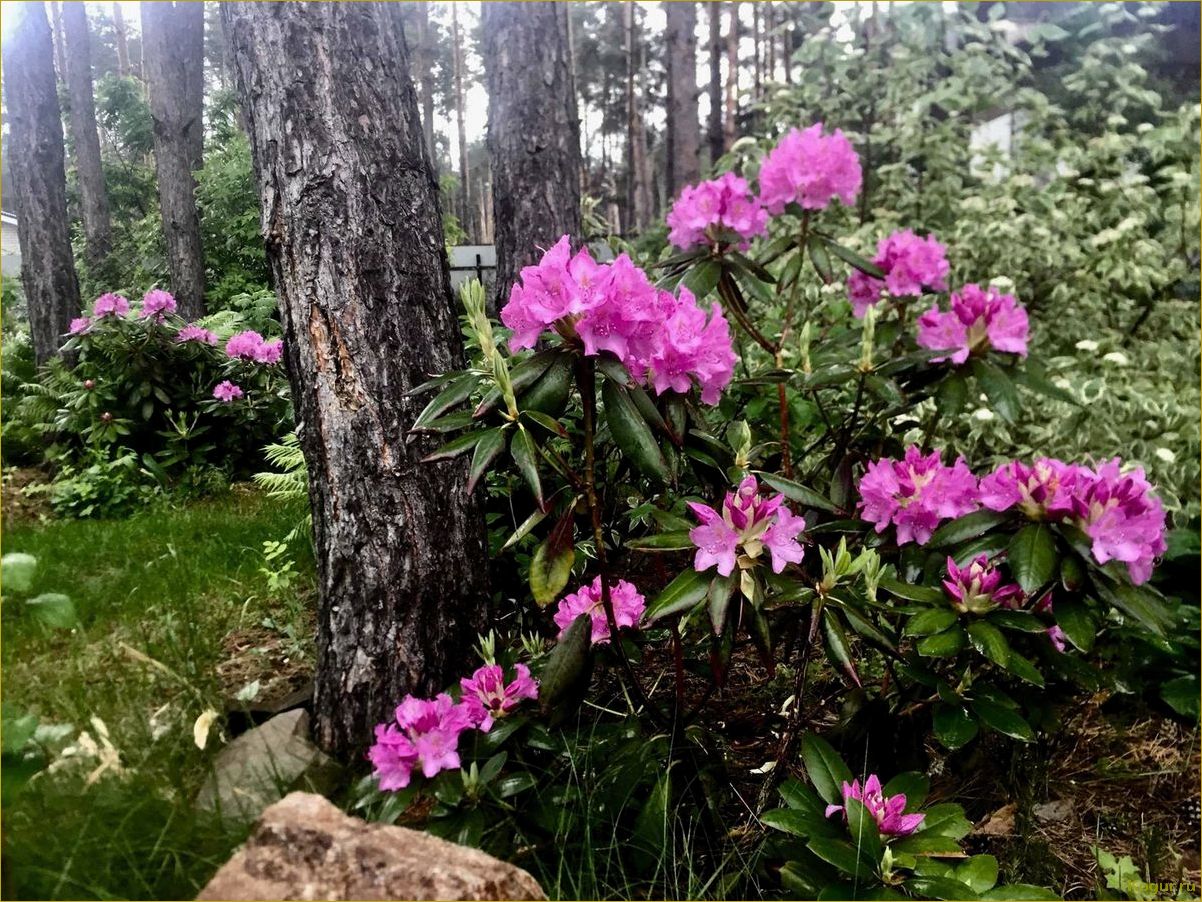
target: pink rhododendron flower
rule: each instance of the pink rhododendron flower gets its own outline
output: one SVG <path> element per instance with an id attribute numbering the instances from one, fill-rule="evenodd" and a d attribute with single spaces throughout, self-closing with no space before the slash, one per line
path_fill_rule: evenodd
<path id="1" fill-rule="evenodd" d="M 752 194 L 746 180 L 731 172 L 726 172 L 719 178 L 684 187 L 666 218 L 671 243 L 682 250 L 704 245 L 718 246 L 730 242 L 732 233 L 744 240 L 741 246 L 746 247 L 747 239 L 764 234 L 768 217 L 767 211 L 762 208 L 759 199 Z"/>
<path id="2" fill-rule="evenodd" d="M 946 357 L 933 358 L 933 363 L 949 359 L 957 365 L 965 362 L 971 354 L 981 354 L 991 349 L 1026 357 L 1029 327 L 1027 313 L 1012 295 L 1003 294 L 968 283 L 959 292 L 951 295 L 949 312 L 941 312 L 936 304 L 918 319 L 917 345 L 924 348 L 954 351 Z"/>
<path id="3" fill-rule="evenodd" d="M 1092 540 L 1091 552 L 1100 564 L 1115 560 L 1125 563 L 1133 584 L 1141 584 L 1150 578 L 1155 559 L 1168 548 L 1165 539 L 1166 519 L 1162 503 L 1153 493 L 1142 468 L 1136 468 L 1125 474 L 1121 472 L 1121 461 L 1117 457 L 1093 470 L 1083 467 L 1079 469 L 1072 501 L 1073 520 Z"/>
<path id="4" fill-rule="evenodd" d="M 396 709 L 394 723 L 376 725 L 376 743 L 367 751 L 381 790 L 396 790 L 408 787 L 413 770 L 420 768 L 424 776 L 431 778 L 441 771 L 459 768 L 458 743 L 460 734 L 473 726 L 470 714 L 463 705 L 455 704 L 445 692 L 430 701 L 407 696 Z"/>
<path id="5" fill-rule="evenodd" d="M 943 581 L 946 592 L 954 599 L 952 607 L 961 612 L 984 613 L 998 606 L 1011 609 L 1020 607 L 1025 597 L 1021 588 L 1016 584 L 1002 584 L 1002 572 L 990 564 L 988 555 L 982 553 L 963 568 L 958 567 L 952 557 L 947 557 L 946 566 L 948 579 Z"/>
<path id="6" fill-rule="evenodd" d="M 154 318 L 160 321 L 165 315 L 175 313 L 177 309 L 177 304 L 173 295 L 163 289 L 152 289 L 143 296 L 140 318 Z"/>
<path id="7" fill-rule="evenodd" d="M 560 628 L 559 637 L 563 636 L 569 626 L 582 614 L 588 614 L 591 622 L 591 640 L 594 644 L 608 642 L 610 638 L 610 630 L 602 599 L 601 577 L 597 576 L 591 584 L 582 586 L 576 592 L 561 598 L 553 619 Z M 639 593 L 635 586 L 624 580 L 619 580 L 610 585 L 610 598 L 616 625 L 620 628 L 635 626 L 641 617 L 646 605 L 644 596 Z"/>
<path id="8" fill-rule="evenodd" d="M 254 358 L 256 362 L 271 365 L 276 364 L 280 361 L 282 354 L 282 339 L 276 339 L 269 341 L 263 341 L 254 352 Z"/>
<path id="9" fill-rule="evenodd" d="M 84 332 L 88 330 L 92 324 L 91 318 L 87 315 L 79 317 L 73 318 L 69 325 L 69 334 L 76 335 Z"/>
<path id="10" fill-rule="evenodd" d="M 789 203 L 796 202 L 805 209 L 823 209 L 836 197 L 845 205 L 851 205 L 860 191 L 862 180 L 862 171 L 858 157 L 850 142 L 838 128 L 831 135 L 824 135 L 822 122 L 804 129 L 792 128 L 765 157 L 761 165 L 759 176 L 761 202 L 772 215 L 780 214 Z"/>
<path id="11" fill-rule="evenodd" d="M 1071 511 L 1074 486 L 1081 468 L 1052 458 L 1039 458 L 1030 466 L 1018 461 L 1008 462 L 981 479 L 979 497 L 983 506 L 991 510 L 1002 511 L 1018 506 L 1028 518 L 1034 520 L 1059 520 Z"/>
<path id="12" fill-rule="evenodd" d="M 669 389 L 686 393 L 696 380 L 705 403 L 716 404 L 733 374 L 735 359 L 728 325 L 717 304 L 708 316 L 688 289 L 680 286 L 677 295 L 656 289 L 644 273 L 624 254 L 607 264 L 597 264 L 585 249 L 572 256 L 566 235 L 534 266 L 525 267 L 501 314 L 502 321 L 513 333 L 508 343 L 511 351 L 533 347 L 545 330 L 552 329 L 569 341 L 580 340 L 586 356 L 608 352 L 617 356 L 637 381 L 651 381 L 658 394 Z"/>
<path id="13" fill-rule="evenodd" d="M 244 392 L 241 387 L 229 380 L 225 380 L 215 386 L 212 393 L 214 398 L 228 404 L 235 400 L 244 396 Z"/>
<path id="14" fill-rule="evenodd" d="M 925 290 L 946 290 L 946 277 L 950 269 L 945 247 L 932 236 L 920 238 L 909 229 L 892 234 L 878 243 L 877 253 L 872 261 L 884 274 L 883 280 L 854 269 L 848 278 L 848 290 L 855 317 L 862 318 L 868 308 L 879 302 L 885 293 L 896 298 L 922 295 Z"/>
<path id="15" fill-rule="evenodd" d="M 766 549 L 769 554 L 773 571 L 779 574 L 789 562 L 798 563 L 803 559 L 804 550 L 796 538 L 806 526 L 804 518 L 793 514 L 784 504 L 784 496 L 760 497 L 757 479 L 753 476 L 746 476 L 734 492 L 727 492 L 721 513 L 704 504 L 689 502 L 689 506 L 701 522 L 688 533 L 696 548 L 694 567 L 699 573 L 715 566 L 721 576 L 730 576 L 740 559 L 740 547 L 746 566 L 750 566 Z"/>
<path id="16" fill-rule="evenodd" d="M 861 518 L 874 523 L 876 532 L 880 533 L 891 524 L 896 526 L 898 545 L 913 541 L 920 545 L 925 544 L 942 520 L 961 516 L 977 509 L 977 481 L 961 457 L 951 466 L 943 465 L 939 450 L 924 456 L 915 445 L 906 449 L 903 460 L 883 459 L 870 463 L 859 483 Z"/>
<path id="17" fill-rule="evenodd" d="M 247 330 L 232 335 L 227 341 L 225 350 L 228 357 L 237 359 L 254 360 L 255 356 L 263 342 L 263 338 L 257 331 Z"/>
<path id="18" fill-rule="evenodd" d="M 194 324 L 189 324 L 180 328 L 177 333 L 176 338 L 176 342 L 186 342 L 193 341 L 211 345 L 216 345 L 218 341 L 217 335 L 213 332 L 207 329 Z"/>
<path id="19" fill-rule="evenodd" d="M 130 310 L 129 301 L 123 296 L 113 293 L 106 293 L 97 298 L 93 306 L 93 315 L 97 317 L 111 316 L 125 316 Z"/>
<path id="20" fill-rule="evenodd" d="M 495 719 L 504 717 L 524 699 L 538 699 L 538 682 L 531 677 L 529 667 L 518 662 L 515 666 L 515 678 L 510 684 L 505 683 L 503 667 L 496 665 L 486 665 L 476 670 L 471 677 L 462 678 L 460 682 L 462 691 L 461 702 L 474 724 L 483 732 L 489 731 Z"/>
<path id="21" fill-rule="evenodd" d="M 914 833 L 922 824 L 926 816 L 920 813 L 904 814 L 907 797 L 901 793 L 888 797 L 884 796 L 879 778 L 874 774 L 868 776 L 862 788 L 856 779 L 850 784 L 843 782 L 841 789 L 844 805 L 827 805 L 824 816 L 828 817 L 842 810 L 846 822 L 846 804 L 851 798 L 861 802 L 875 820 L 881 836 L 904 836 Z"/>

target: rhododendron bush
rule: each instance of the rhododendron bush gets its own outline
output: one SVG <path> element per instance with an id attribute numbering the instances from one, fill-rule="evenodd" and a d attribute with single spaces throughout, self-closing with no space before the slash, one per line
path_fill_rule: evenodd
<path id="1" fill-rule="evenodd" d="M 1170 531 L 1165 507 L 1143 469 L 1106 450 L 1079 460 L 1019 457 L 1000 444 L 983 455 L 962 450 L 956 438 L 968 396 L 979 397 L 1003 420 L 1017 423 L 1043 403 L 1074 401 L 1047 373 L 1011 273 L 971 284 L 957 279 L 957 261 L 939 236 L 909 228 L 883 229 L 871 259 L 855 251 L 839 232 L 864 183 L 863 161 L 840 129 L 814 122 L 790 128 L 741 168 L 682 190 L 666 216 L 672 248 L 641 264 L 624 251 L 607 262 L 570 234 L 544 249 L 498 305 L 503 333 L 487 315 L 480 285 L 464 288 L 465 324 L 475 362 L 464 372 L 438 374 L 417 390 L 432 396 L 413 429 L 447 435 L 430 460 L 467 456 L 467 492 L 484 485 L 508 498 L 511 522 L 494 544 L 498 567 L 516 566 L 523 633 L 501 654 L 490 637 L 482 670 L 436 699 L 402 701 L 394 721 L 378 727 L 363 804 L 396 815 L 400 808 L 388 791 L 504 801 L 479 776 L 543 772 L 555 783 L 555 763 L 593 742 L 568 729 L 590 704 L 641 736 L 670 738 L 646 805 L 691 804 L 729 751 L 707 713 L 707 701 L 732 694 L 734 667 L 786 674 L 791 691 L 780 710 L 765 712 L 773 737 L 751 809 L 766 824 L 806 840 L 807 857 L 785 865 L 786 884 L 816 892 L 848 880 L 945 898 L 992 889 L 997 862 L 962 858 L 963 814 L 950 803 L 922 809 L 926 779 L 914 774 L 851 773 L 812 728 L 819 717 L 808 687 L 820 667 L 843 685 L 849 711 L 867 707 L 952 752 L 989 733 L 992 741 L 1030 743 L 1055 720 L 1048 711 L 1109 680 L 1094 645 L 1112 630 L 1132 630 L 1161 643 L 1175 616 L 1155 577 Z M 440 810 L 450 833 L 475 815 L 454 803 Z M 651 814 L 644 808 L 626 827 L 637 840 Z M 768 812 L 779 785 L 788 808 Z M 798 772 L 799 755 L 810 782 L 781 781 Z"/>

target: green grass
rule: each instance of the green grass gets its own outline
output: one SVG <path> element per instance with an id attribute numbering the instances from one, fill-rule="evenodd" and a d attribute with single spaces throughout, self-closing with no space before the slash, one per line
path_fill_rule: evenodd
<path id="1" fill-rule="evenodd" d="M 29 552 L 40 560 L 34 592 L 63 592 L 73 599 L 80 621 L 76 630 L 51 630 L 36 623 L 15 600 L 3 606 L 3 689 L 5 706 L 35 713 L 43 723 L 68 724 L 97 738 L 101 720 L 120 756 L 121 774 L 106 773 L 87 786 L 97 761 L 82 761 L 39 776 L 19 796 L 4 798 L 5 896 L 31 898 L 190 898 L 241 839 L 193 813 L 192 800 L 206 774 L 216 741 L 204 752 L 194 744 L 192 725 L 205 708 L 223 709 L 223 700 L 248 673 L 270 676 L 272 664 L 285 654 L 294 662 L 310 654 L 306 608 L 312 596 L 312 563 L 307 554 L 297 563 L 301 576 L 288 588 L 271 592 L 263 572 L 262 542 L 282 537 L 298 520 L 297 509 L 257 494 L 238 493 L 188 506 L 159 505 L 123 521 L 65 521 L 10 527 L 3 536 L 3 552 Z M 230 670 L 230 636 L 240 637 L 238 667 Z"/>

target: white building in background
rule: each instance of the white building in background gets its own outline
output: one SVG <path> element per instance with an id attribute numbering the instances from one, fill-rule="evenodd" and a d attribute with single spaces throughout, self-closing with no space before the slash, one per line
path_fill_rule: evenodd
<path id="1" fill-rule="evenodd" d="M 0 273 L 6 276 L 15 277 L 20 275 L 21 259 L 16 216 L 7 212 L 0 212 Z"/>

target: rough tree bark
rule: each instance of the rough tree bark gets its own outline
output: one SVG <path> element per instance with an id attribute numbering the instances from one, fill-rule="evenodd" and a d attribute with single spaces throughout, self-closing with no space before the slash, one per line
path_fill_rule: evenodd
<path id="1" fill-rule="evenodd" d="M 3 51 L 6 122 L 9 128 L 8 149 L 15 196 L 22 265 L 21 276 L 29 312 L 32 343 L 36 360 L 40 363 L 55 355 L 72 318 L 80 311 L 80 296 L 69 233 L 61 110 L 58 100 L 52 33 L 42 2 L 23 2 L 8 12 L 17 20 Z"/>
<path id="2" fill-rule="evenodd" d="M 425 147 L 416 94 L 410 79 L 398 8 L 386 3 L 238 3 L 222 3 L 260 189 L 262 226 L 280 302 L 288 369 L 310 483 L 320 590 L 314 732 L 322 748 L 350 756 L 370 742 L 373 724 L 388 719 L 404 694 L 438 692 L 467 665 L 471 642 L 487 611 L 486 554 L 482 514 L 476 498 L 465 494 L 466 463 L 420 464 L 434 442 L 408 440 L 407 433 L 425 400 L 405 393 L 432 374 L 462 367 L 463 361 L 444 248 L 437 187 Z"/>
<path id="3" fill-rule="evenodd" d="M 112 13 L 114 25 L 119 75 L 125 77 L 131 74 L 128 46 L 128 33 L 121 2 L 113 2 L 112 7 Z"/>
<path id="4" fill-rule="evenodd" d="M 101 266 L 111 250 L 111 221 L 95 115 L 88 22 L 84 2 L 72 0 L 61 5 L 66 45 L 67 80 L 70 102 L 70 122 L 85 241 L 85 250 L 88 264 L 94 269 Z"/>
<path id="5" fill-rule="evenodd" d="M 203 133 L 202 110 L 196 103 L 203 72 L 203 4 L 184 2 L 176 3 L 146 0 L 141 5 L 143 60 L 153 122 L 157 187 L 173 293 L 178 301 L 180 314 L 190 320 L 204 315 L 204 274 L 198 210 L 195 202 L 193 168 L 199 168 Z M 196 31 L 200 36 L 200 57 L 196 55 Z"/>
<path id="6" fill-rule="evenodd" d="M 453 79 L 454 88 L 460 177 L 459 196 L 460 225 L 467 235 L 469 241 L 473 240 L 475 231 L 472 226 L 472 183 L 468 157 L 465 105 L 463 35 L 460 27 L 457 3 L 452 3 Z"/>
<path id="7" fill-rule="evenodd" d="M 667 195 L 673 199 L 683 186 L 697 182 L 700 178 L 700 129 L 698 111 L 698 92 L 696 72 L 696 4 L 692 2 L 665 2 L 666 27 L 668 96 L 666 149 L 667 165 Z"/>
<path id="8" fill-rule="evenodd" d="M 722 124 L 722 90 L 721 61 L 723 49 L 721 34 L 721 0 L 715 0 L 707 4 L 708 10 L 709 65 L 710 73 L 709 87 L 708 138 L 711 168 L 724 152 L 724 144 Z"/>
<path id="9" fill-rule="evenodd" d="M 497 267 L 494 299 L 499 307 L 505 303 L 521 268 L 532 263 L 565 233 L 577 239 L 582 231 L 580 183 L 581 155 L 566 36 L 557 4 L 508 2 L 482 4 L 482 27 L 489 105 L 487 142 L 492 170 Z"/>

